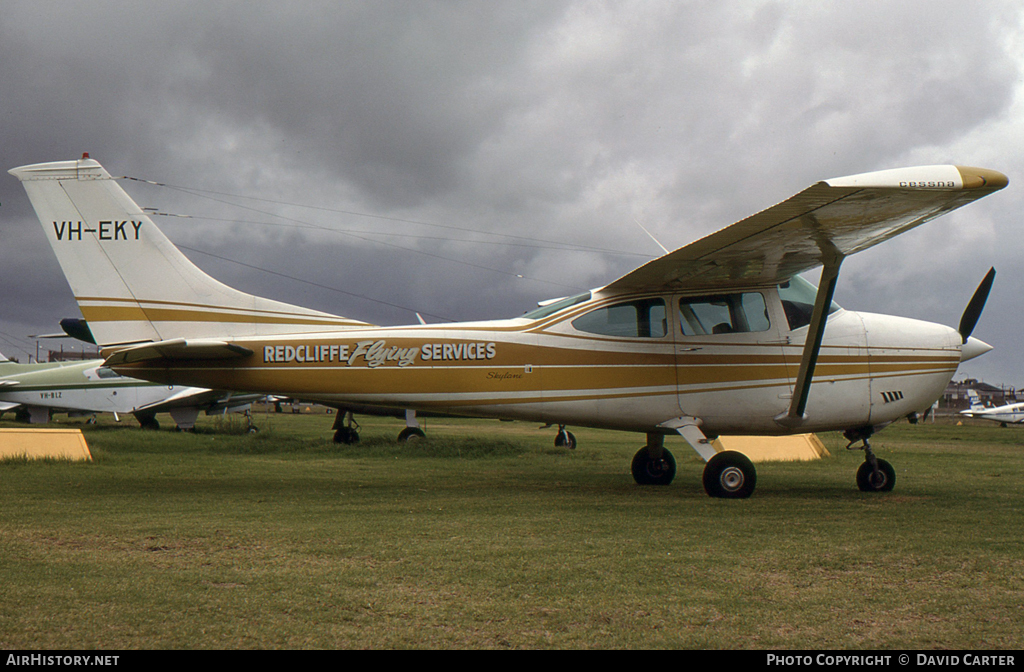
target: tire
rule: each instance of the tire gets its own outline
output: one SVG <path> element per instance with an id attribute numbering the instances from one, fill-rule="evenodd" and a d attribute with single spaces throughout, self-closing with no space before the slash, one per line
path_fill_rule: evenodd
<path id="1" fill-rule="evenodd" d="M 673 480 L 676 473 L 676 463 L 672 454 L 666 448 L 662 452 L 662 458 L 653 460 L 646 445 L 636 453 L 631 463 L 631 472 L 637 484 L 642 485 L 669 485 Z"/>
<path id="2" fill-rule="evenodd" d="M 408 442 L 426 438 L 425 432 L 421 429 L 417 427 L 407 427 L 402 430 L 398 436 L 398 442 Z"/>
<path id="3" fill-rule="evenodd" d="M 752 462 L 744 454 L 734 451 L 724 451 L 713 456 L 706 465 L 703 474 L 703 485 L 706 492 L 709 496 L 718 498 L 741 499 L 750 497 L 756 486 L 756 470 Z"/>
<path id="4" fill-rule="evenodd" d="M 352 445 L 359 442 L 359 435 L 357 431 L 350 427 L 343 427 L 335 431 L 333 441 L 336 443 L 348 445 Z"/>
<path id="5" fill-rule="evenodd" d="M 577 445 L 576 438 L 572 432 L 562 430 L 556 435 L 554 443 L 555 447 L 564 447 L 574 451 Z"/>
<path id="6" fill-rule="evenodd" d="M 866 461 L 859 467 L 856 477 L 858 488 L 864 492 L 888 492 L 894 489 L 896 478 L 895 470 L 886 460 L 880 459 L 876 459 L 879 472 L 879 480 L 874 480 L 874 471 L 870 463 Z"/>
<path id="7" fill-rule="evenodd" d="M 138 417 L 135 418 L 139 421 L 141 430 L 156 431 L 160 429 L 160 425 L 155 416 L 149 415 Z"/>

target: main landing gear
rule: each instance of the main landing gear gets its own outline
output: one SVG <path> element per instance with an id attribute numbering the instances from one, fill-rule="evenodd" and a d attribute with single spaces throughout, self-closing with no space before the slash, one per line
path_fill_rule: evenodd
<path id="1" fill-rule="evenodd" d="M 155 413 L 136 412 L 132 414 L 140 424 L 140 427 L 145 430 L 150 430 L 154 431 L 159 430 L 160 426 Z"/>
<path id="2" fill-rule="evenodd" d="M 741 453 L 734 451 L 722 451 L 710 459 L 705 466 L 702 479 L 705 492 L 710 496 L 720 498 L 749 498 L 756 486 L 756 471 L 750 459 Z"/>
<path id="3" fill-rule="evenodd" d="M 244 415 L 247 424 L 246 431 L 249 434 L 253 434 L 258 433 L 259 429 L 255 424 L 252 417 L 251 409 L 247 409 L 244 411 Z"/>
<path id="4" fill-rule="evenodd" d="M 333 426 L 334 432 L 333 442 L 348 445 L 352 445 L 359 442 L 358 424 L 355 420 L 352 412 L 338 409 L 336 413 L 336 418 Z"/>
<path id="5" fill-rule="evenodd" d="M 636 453 L 631 462 L 631 472 L 637 484 L 642 485 L 669 485 L 674 478 L 676 471 L 676 463 L 672 454 L 664 446 L 664 436 L 660 434 L 647 434 L 647 444 Z"/>
<path id="6" fill-rule="evenodd" d="M 340 444 L 351 445 L 359 442 L 359 425 L 355 420 L 352 412 L 341 409 L 337 409 L 335 422 L 332 428 L 335 431 L 333 441 Z M 416 418 L 416 412 L 410 409 L 406 411 L 406 426 L 399 434 L 397 438 L 398 442 L 408 442 L 425 438 L 426 434 L 420 427 Z"/>
<path id="7" fill-rule="evenodd" d="M 847 450 L 859 448 L 853 445 L 859 441 L 863 442 L 861 447 L 865 452 L 865 461 L 858 469 L 856 476 L 858 488 L 864 492 L 887 492 L 893 490 L 896 479 L 895 471 L 889 462 L 874 455 L 868 440 L 872 432 L 871 427 L 857 430 L 848 430 L 843 434 L 850 442 L 847 446 Z"/>
<path id="8" fill-rule="evenodd" d="M 658 425 L 668 431 L 673 431 L 681 435 L 700 457 L 706 462 L 702 478 L 704 489 L 709 496 L 719 498 L 741 499 L 750 497 L 756 486 L 757 477 L 755 468 L 750 459 L 741 453 L 734 451 L 717 452 L 707 437 L 700 428 L 700 420 L 690 416 L 682 416 Z M 658 484 L 663 485 L 670 483 L 675 474 L 676 466 L 671 454 L 664 447 L 664 433 L 648 433 L 646 446 L 635 455 L 632 462 L 632 471 L 635 481 L 642 485 Z"/>
<path id="9" fill-rule="evenodd" d="M 705 491 L 710 496 L 718 498 L 747 498 L 752 494 L 756 486 L 756 471 L 752 462 L 743 454 L 732 451 L 711 454 L 704 469 L 702 480 Z M 664 436 L 660 434 L 648 434 L 648 443 L 635 454 L 631 464 L 631 471 L 635 481 L 640 485 L 667 485 L 671 483 L 676 473 L 676 463 L 673 456 L 664 446 Z"/>

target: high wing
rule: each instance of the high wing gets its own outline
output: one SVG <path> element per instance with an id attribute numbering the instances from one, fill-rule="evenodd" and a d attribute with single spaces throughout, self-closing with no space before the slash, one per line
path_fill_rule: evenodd
<path id="1" fill-rule="evenodd" d="M 793 276 L 870 247 L 1005 187 L 1009 183 L 1005 175 L 992 170 L 948 165 L 938 165 L 880 171 L 822 181 L 776 205 L 644 265 L 603 288 L 601 292 L 622 292 L 646 290 L 680 290 L 777 284 Z"/>

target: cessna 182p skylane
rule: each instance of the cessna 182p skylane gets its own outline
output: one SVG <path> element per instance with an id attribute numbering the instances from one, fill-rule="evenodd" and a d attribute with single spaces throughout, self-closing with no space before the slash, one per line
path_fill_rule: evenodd
<path id="1" fill-rule="evenodd" d="M 934 165 L 883 171 L 821 181 L 781 203 L 646 264 L 602 288 L 548 304 L 520 317 L 499 321 L 383 327 L 242 293 L 205 275 L 173 245 L 98 162 L 87 157 L 77 160 L 23 166 L 9 171 L 23 183 L 84 316 L 111 367 L 125 375 L 159 382 L 287 395 L 341 407 L 360 404 L 643 432 L 648 439 L 633 459 L 632 472 L 638 484 L 668 484 L 675 475 L 675 464 L 663 438 L 678 433 L 706 462 L 702 483 L 710 496 L 736 498 L 752 494 L 757 474 L 749 459 L 733 451 L 715 452 L 708 438 L 720 434 L 770 434 L 840 430 L 867 455 L 856 477 L 861 490 L 890 491 L 896 478 L 892 466 L 873 455 L 868 439 L 877 429 L 929 407 L 942 393 L 960 363 L 991 348 L 971 336 L 992 283 L 991 271 L 967 307 L 959 329 L 915 320 L 844 310 L 831 302 L 842 259 L 1007 186 L 1007 177 L 993 170 Z M 797 275 L 823 265 L 818 289 Z"/>

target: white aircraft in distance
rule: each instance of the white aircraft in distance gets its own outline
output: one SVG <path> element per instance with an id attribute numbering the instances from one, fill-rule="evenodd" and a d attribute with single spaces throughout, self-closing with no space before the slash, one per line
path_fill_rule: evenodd
<path id="1" fill-rule="evenodd" d="M 211 414 L 222 412 L 247 412 L 257 395 L 235 395 L 198 388 L 149 382 L 125 377 L 105 366 L 102 359 L 67 362 L 24 364 L 15 363 L 0 355 L 0 412 L 13 410 L 33 424 L 49 422 L 52 412 L 67 413 L 72 416 L 110 412 L 116 416 L 131 413 L 145 429 L 158 429 L 157 413 L 169 413 L 179 430 L 191 430 L 201 410 Z"/>
<path id="2" fill-rule="evenodd" d="M 961 415 L 967 416 L 972 418 L 988 420 L 1000 423 L 1003 428 L 1011 424 L 1019 424 L 1024 423 L 1024 402 L 1013 403 L 995 407 L 986 407 L 980 403 L 977 393 L 972 394 L 973 391 L 968 391 L 972 403 L 969 409 L 961 411 Z"/>
<path id="3" fill-rule="evenodd" d="M 24 186 L 82 312 L 111 367 L 123 374 L 158 382 L 287 395 L 339 407 L 356 404 L 641 432 L 648 439 L 632 460 L 632 475 L 640 484 L 668 484 L 675 475 L 675 460 L 663 444 L 666 435 L 678 434 L 706 461 L 702 483 L 711 497 L 749 497 L 757 476 L 751 461 L 733 450 L 716 453 L 708 438 L 721 434 L 777 434 L 839 430 L 867 456 L 856 477 L 864 491 L 890 491 L 896 478 L 892 466 L 872 453 L 868 437 L 885 425 L 924 410 L 941 395 L 960 363 L 992 348 L 971 336 L 992 284 L 991 270 L 966 308 L 959 329 L 911 319 L 844 310 L 831 301 L 844 258 L 1007 186 L 1007 177 L 992 170 L 951 166 L 929 166 L 881 171 L 822 181 L 770 208 L 650 262 L 603 287 L 554 302 L 517 318 L 482 322 L 381 327 L 240 292 L 205 275 L 174 246 L 99 163 L 87 157 L 11 169 Z M 823 265 L 818 289 L 797 274 Z"/>

